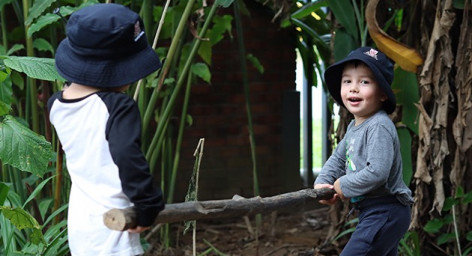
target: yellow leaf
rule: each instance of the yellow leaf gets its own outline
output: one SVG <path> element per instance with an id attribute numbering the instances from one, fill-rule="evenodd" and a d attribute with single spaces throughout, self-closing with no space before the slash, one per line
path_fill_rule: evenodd
<path id="1" fill-rule="evenodd" d="M 416 50 L 394 39 L 383 31 L 380 28 L 376 19 L 376 8 L 379 0 L 370 0 L 367 5 L 365 17 L 370 35 L 379 50 L 383 52 L 403 69 L 410 72 L 416 73 L 418 66 L 423 65 L 423 59 Z"/>

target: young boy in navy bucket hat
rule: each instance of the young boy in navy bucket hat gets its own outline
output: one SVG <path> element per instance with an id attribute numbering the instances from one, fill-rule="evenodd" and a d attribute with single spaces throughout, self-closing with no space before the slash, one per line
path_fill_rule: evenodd
<path id="1" fill-rule="evenodd" d="M 348 199 L 359 212 L 359 221 L 356 228 L 341 254 L 342 256 L 363 255 L 381 256 L 386 255 L 397 255 L 399 241 L 408 230 L 411 218 L 411 205 L 413 201 L 410 190 L 403 181 L 400 145 L 395 126 L 388 115 L 395 111 L 396 101 L 391 86 L 393 78 L 393 65 L 383 53 L 371 47 L 362 47 L 353 51 L 344 59 L 332 65 L 325 71 L 324 76 L 329 91 L 338 104 L 344 107 L 354 116 L 354 120 L 349 124 L 345 135 L 323 167 L 314 184 L 315 189 L 320 188 L 331 188 L 337 192 L 331 200 L 319 200 L 323 204 L 333 204 L 339 199 Z"/>
<path id="2" fill-rule="evenodd" d="M 157 215 L 164 207 L 164 203 L 161 190 L 153 186 L 148 164 L 141 150 L 141 123 L 139 110 L 132 98 L 123 93 L 132 83 L 150 74 L 160 68 L 161 64 L 157 55 L 147 42 L 142 22 L 138 14 L 121 5 L 115 4 L 97 4 L 80 9 L 71 15 L 66 27 L 67 38 L 62 41 L 58 47 L 55 58 L 57 71 L 68 81 L 68 86 L 53 95 L 48 102 L 51 122 L 54 126 L 66 156 L 67 167 L 72 183 L 70 194 L 68 216 L 68 238 L 71 255 L 136 255 L 143 254 L 139 233 L 149 228 L 153 223 Z M 108 229 L 103 222 L 103 214 L 113 208 L 125 208 L 132 206 L 136 209 L 137 227 L 121 232 Z"/>

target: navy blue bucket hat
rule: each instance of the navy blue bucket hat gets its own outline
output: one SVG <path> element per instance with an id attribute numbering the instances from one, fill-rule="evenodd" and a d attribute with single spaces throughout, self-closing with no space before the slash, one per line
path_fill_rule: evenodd
<path id="1" fill-rule="evenodd" d="M 362 47 L 353 51 L 345 58 L 327 68 L 324 74 L 324 78 L 330 93 L 338 104 L 344 107 L 340 94 L 342 74 L 345 64 L 348 62 L 357 60 L 362 62 L 368 66 L 372 72 L 381 90 L 386 94 L 388 98 L 384 103 L 383 108 L 389 114 L 393 113 L 396 107 L 396 101 L 395 96 L 391 88 L 391 86 L 393 79 L 393 65 L 386 55 L 376 49 L 369 47 Z"/>
<path id="2" fill-rule="evenodd" d="M 118 4 L 95 4 L 78 10 L 71 15 L 66 26 L 66 38 L 59 45 L 55 57 L 55 65 L 60 75 L 70 82 L 96 87 L 111 88 L 130 84 L 148 75 L 161 67 L 161 63 L 158 56 L 148 43 L 144 31 L 143 23 L 138 14 L 126 7 Z"/>

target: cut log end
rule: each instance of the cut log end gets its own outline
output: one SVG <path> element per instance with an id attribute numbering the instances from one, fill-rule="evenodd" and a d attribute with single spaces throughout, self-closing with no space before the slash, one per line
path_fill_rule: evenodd
<path id="1" fill-rule="evenodd" d="M 105 226 L 112 230 L 123 231 L 136 226 L 135 220 L 136 216 L 134 208 L 130 207 L 131 208 L 121 209 L 114 209 L 110 210 L 103 215 L 103 219 Z"/>

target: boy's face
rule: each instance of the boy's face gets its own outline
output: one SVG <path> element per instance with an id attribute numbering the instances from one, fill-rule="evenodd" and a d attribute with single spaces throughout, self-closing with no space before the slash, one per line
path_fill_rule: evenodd
<path id="1" fill-rule="evenodd" d="M 387 98 L 386 94 L 380 89 L 371 70 L 364 63 L 347 63 L 343 70 L 341 81 L 341 97 L 344 105 L 350 113 L 354 114 L 356 125 L 360 124 L 375 113 L 382 108 L 383 103 Z"/>

